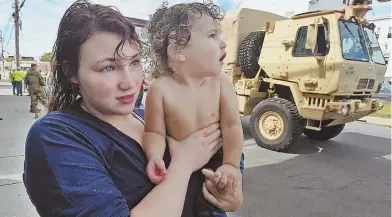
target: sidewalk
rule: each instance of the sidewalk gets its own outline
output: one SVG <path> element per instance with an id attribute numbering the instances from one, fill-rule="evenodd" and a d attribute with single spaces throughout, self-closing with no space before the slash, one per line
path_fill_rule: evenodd
<path id="1" fill-rule="evenodd" d="M 369 116 L 367 116 L 365 117 L 360 119 L 359 121 L 365 122 L 369 124 L 379 125 L 384 126 L 391 127 L 392 123 L 391 124 L 392 120 L 391 119 L 381 118 Z"/>
<path id="2" fill-rule="evenodd" d="M 24 159 L 24 144 L 27 133 L 31 126 L 35 121 L 33 114 L 29 112 L 30 100 L 29 96 L 14 96 L 12 93 L 12 86 L 7 80 L 1 80 L 0 83 L 0 216 L 33 217 L 39 216 L 35 210 L 29 199 L 24 186 L 22 178 Z"/>

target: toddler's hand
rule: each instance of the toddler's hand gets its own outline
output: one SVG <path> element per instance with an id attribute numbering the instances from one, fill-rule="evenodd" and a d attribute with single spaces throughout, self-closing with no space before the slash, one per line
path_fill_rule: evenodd
<path id="1" fill-rule="evenodd" d="M 238 189 L 239 180 L 241 175 L 240 170 L 228 164 L 223 164 L 215 171 L 214 180 L 214 181 L 218 188 L 218 190 L 222 191 L 229 192 L 229 191 L 233 193 L 234 197 L 236 197 L 237 187 Z"/>
<path id="2" fill-rule="evenodd" d="M 162 181 L 166 173 L 166 169 L 164 161 L 161 158 L 157 157 L 151 157 L 147 165 L 146 172 L 149 179 L 149 180 L 155 184 L 157 184 Z"/>

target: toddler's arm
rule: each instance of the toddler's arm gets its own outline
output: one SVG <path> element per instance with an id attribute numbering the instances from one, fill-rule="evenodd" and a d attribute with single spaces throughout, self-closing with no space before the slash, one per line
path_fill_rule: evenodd
<path id="1" fill-rule="evenodd" d="M 228 164 L 238 169 L 239 169 L 240 165 L 241 156 L 243 147 L 243 132 L 238 108 L 237 97 L 233 86 L 231 81 L 226 73 L 222 73 L 220 81 L 220 113 L 221 117 L 220 124 L 222 132 L 223 146 L 224 153 L 223 160 L 222 164 Z"/>
<path id="2" fill-rule="evenodd" d="M 165 148 L 165 144 L 166 130 L 164 120 L 163 99 L 162 88 L 164 88 L 159 85 L 160 81 L 154 80 L 151 84 L 147 93 L 146 99 L 145 112 L 145 132 L 143 138 L 143 148 L 146 154 L 147 160 L 149 160 L 153 157 L 157 157 L 162 159 L 164 154 Z"/>

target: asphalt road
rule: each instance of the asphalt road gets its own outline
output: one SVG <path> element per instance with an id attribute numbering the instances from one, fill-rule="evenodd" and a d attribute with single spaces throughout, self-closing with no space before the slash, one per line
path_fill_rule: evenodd
<path id="1" fill-rule="evenodd" d="M 325 142 L 310 141 L 305 137 L 287 153 L 278 153 L 259 148 L 250 137 L 247 127 L 248 117 L 243 117 L 246 142 L 244 147 L 246 169 L 244 175 L 244 186 L 245 200 L 241 209 L 234 213 L 229 213 L 230 217 L 349 217 L 382 217 L 391 216 L 391 136 L 390 129 L 359 123 L 349 124 L 343 133 L 335 139 Z M 21 217 L 38 216 L 25 191 L 22 180 L 24 153 L 24 144 L 26 133 L 34 121 L 33 114 L 29 113 L 29 99 L 26 95 L 22 97 L 12 96 L 0 96 L 0 152 L 0 217 L 14 216 Z M 9 92 L 9 89 L 0 88 L 0 92 Z"/>
<path id="2" fill-rule="evenodd" d="M 246 169 L 244 175 L 244 204 L 240 210 L 230 215 L 230 217 L 352 217 L 384 217 L 391 216 L 391 129 L 360 123 L 352 123 L 347 126 L 342 134 L 330 141 L 321 142 L 313 141 L 305 137 L 295 146 L 290 149 L 288 153 L 279 153 L 266 150 L 251 144 L 245 147 L 246 159 Z M 248 131 L 247 125 L 249 121 L 248 116 L 243 119 L 244 131 Z"/>

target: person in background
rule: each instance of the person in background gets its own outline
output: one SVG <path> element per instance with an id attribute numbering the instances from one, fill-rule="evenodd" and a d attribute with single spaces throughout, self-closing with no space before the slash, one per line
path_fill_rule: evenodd
<path id="1" fill-rule="evenodd" d="M 136 108 L 140 108 L 141 106 L 144 93 L 144 88 L 145 80 L 143 79 L 140 89 L 140 91 L 137 98 L 135 105 Z"/>
<path id="2" fill-rule="evenodd" d="M 31 96 L 30 95 L 27 89 L 29 87 L 25 84 L 25 80 L 24 82 L 27 72 L 26 70 L 21 70 L 22 78 L 22 86 L 21 84 L 22 88 L 22 91 L 23 93 L 27 93 L 27 96 Z"/>
<path id="3" fill-rule="evenodd" d="M 15 82 L 13 78 L 13 72 L 12 70 L 9 74 L 9 79 L 12 85 L 13 89 L 13 95 L 16 95 L 16 86 Z"/>
<path id="4" fill-rule="evenodd" d="M 30 91 L 31 104 L 30 108 L 30 112 L 35 113 L 35 118 L 39 118 L 38 113 L 41 111 L 38 107 L 38 101 L 40 101 L 46 108 L 48 104 L 44 90 L 45 83 L 44 79 L 41 75 L 37 70 L 36 68 L 37 64 L 32 64 L 30 69 L 27 73 L 25 78 L 25 82 L 28 86 Z"/>
<path id="5" fill-rule="evenodd" d="M 15 87 L 17 91 L 17 94 L 16 95 L 20 96 L 24 95 L 22 93 L 22 85 L 23 75 L 21 71 L 20 67 L 18 67 L 17 70 L 13 71 L 11 77 L 12 75 L 12 78 L 15 83 Z"/>

